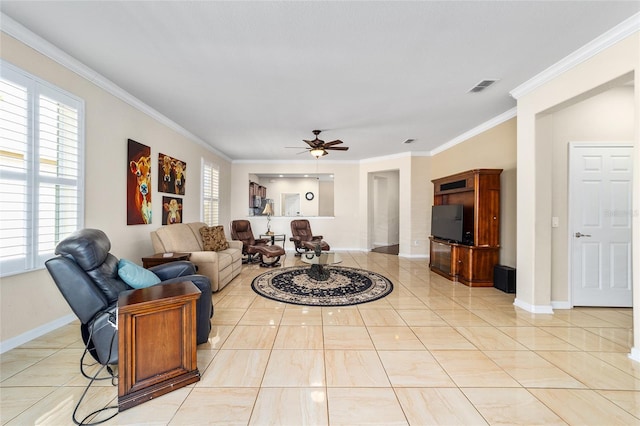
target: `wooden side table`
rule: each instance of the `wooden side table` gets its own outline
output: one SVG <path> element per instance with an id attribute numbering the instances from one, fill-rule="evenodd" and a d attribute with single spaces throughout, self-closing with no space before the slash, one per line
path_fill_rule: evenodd
<path id="1" fill-rule="evenodd" d="M 191 253 L 184 253 L 175 252 L 171 253 L 158 253 L 151 256 L 142 258 L 143 267 L 148 268 L 162 264 L 177 261 L 186 260 L 190 260 Z"/>
<path id="2" fill-rule="evenodd" d="M 122 411 L 200 380 L 200 374 L 197 368 L 196 335 L 196 302 L 201 292 L 191 281 L 160 285 L 121 293 L 118 300 L 118 369 L 119 373 L 118 394 L 118 410 Z"/>

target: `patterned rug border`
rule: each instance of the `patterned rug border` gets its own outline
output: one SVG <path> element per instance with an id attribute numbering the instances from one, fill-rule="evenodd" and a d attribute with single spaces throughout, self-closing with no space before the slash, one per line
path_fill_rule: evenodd
<path id="1" fill-rule="evenodd" d="M 292 266 L 290 267 L 280 268 L 268 271 L 257 276 L 252 281 L 251 286 L 254 292 L 263 297 L 272 300 L 294 305 L 307 306 L 351 306 L 371 302 L 385 297 L 393 291 L 393 283 L 386 277 L 378 273 L 364 269 L 340 266 L 332 266 L 328 268 L 333 274 L 343 272 L 349 274 L 357 274 L 372 281 L 372 285 L 363 292 L 356 292 L 341 296 L 306 297 L 274 288 L 271 284 L 273 278 L 281 275 L 299 271 L 298 275 L 302 276 L 304 272 L 309 269 L 309 266 Z M 265 280 L 267 281 L 268 293 L 261 287 L 265 287 Z M 319 280 L 318 284 L 325 284 Z M 281 295 L 287 295 L 286 299 Z"/>

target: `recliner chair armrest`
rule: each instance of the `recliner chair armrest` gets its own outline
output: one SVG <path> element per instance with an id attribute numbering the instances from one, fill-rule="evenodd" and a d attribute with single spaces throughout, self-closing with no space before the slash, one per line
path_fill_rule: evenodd
<path id="1" fill-rule="evenodd" d="M 268 238 L 263 238 L 259 239 L 255 239 L 255 243 L 252 245 L 265 245 L 269 244 L 271 240 Z"/>
<path id="2" fill-rule="evenodd" d="M 311 237 L 311 241 L 315 241 L 318 240 L 318 241 L 323 239 L 323 236 L 321 235 L 315 235 Z"/>
<path id="3" fill-rule="evenodd" d="M 298 236 L 292 236 L 291 238 L 290 236 L 290 241 L 301 241 L 301 238 Z"/>
<path id="4" fill-rule="evenodd" d="M 196 274 L 196 266 L 192 262 L 188 261 L 176 261 L 154 266 L 148 269 L 159 277 L 161 281 L 172 279 L 178 277 L 183 277 L 183 276 Z"/>

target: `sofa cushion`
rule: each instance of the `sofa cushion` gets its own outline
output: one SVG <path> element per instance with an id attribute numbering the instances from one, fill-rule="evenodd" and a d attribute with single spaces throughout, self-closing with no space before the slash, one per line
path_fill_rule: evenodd
<path id="1" fill-rule="evenodd" d="M 219 226 L 208 227 L 204 226 L 199 229 L 200 233 L 202 237 L 204 250 L 207 251 L 219 251 L 228 249 L 229 245 L 226 239 L 224 232 L 223 226 L 219 225 Z M 221 265 L 221 269 L 226 266 Z"/>
<path id="2" fill-rule="evenodd" d="M 197 236 L 188 224 L 173 224 L 168 226 L 164 226 L 156 230 L 156 232 L 158 239 L 162 244 L 163 252 L 190 252 L 201 251 L 202 247 L 200 243 L 199 232 Z"/>
<path id="3" fill-rule="evenodd" d="M 218 267 L 219 271 L 222 271 L 229 267 L 232 263 L 232 256 L 228 254 L 223 251 L 219 251 L 218 254 Z"/>

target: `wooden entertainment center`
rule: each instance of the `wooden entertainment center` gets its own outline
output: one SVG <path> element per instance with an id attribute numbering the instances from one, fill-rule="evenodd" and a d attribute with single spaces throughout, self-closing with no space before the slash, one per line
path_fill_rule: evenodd
<path id="1" fill-rule="evenodd" d="M 499 263 L 500 221 L 500 175 L 503 169 L 476 169 L 433 180 L 434 188 L 434 205 L 463 204 L 463 233 L 471 238 L 463 243 L 446 241 L 430 237 L 430 270 L 447 278 L 472 287 L 482 287 L 493 286 L 493 270 L 495 265 Z"/>

